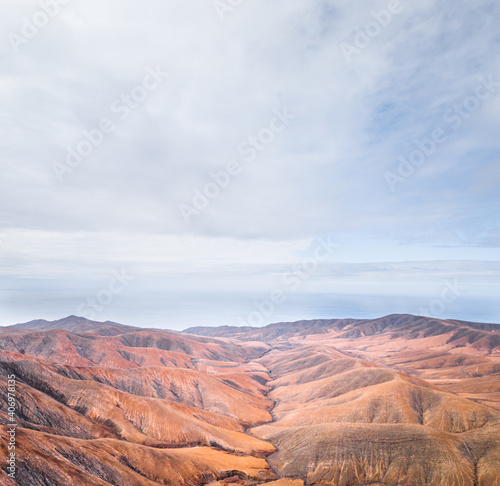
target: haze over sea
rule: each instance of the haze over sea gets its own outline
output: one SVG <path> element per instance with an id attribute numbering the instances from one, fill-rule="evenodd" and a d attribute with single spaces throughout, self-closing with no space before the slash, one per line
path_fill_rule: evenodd
<path id="1" fill-rule="evenodd" d="M 286 301 L 276 306 L 273 312 L 269 312 L 269 305 L 265 306 L 267 316 L 258 310 L 257 304 L 267 300 L 265 294 L 239 293 L 220 294 L 158 293 L 120 295 L 108 306 L 101 311 L 87 317 L 102 321 L 109 320 L 129 325 L 164 328 L 180 330 L 193 326 L 248 325 L 258 326 L 274 322 L 321 318 L 373 318 L 395 313 L 405 313 L 421 315 L 424 308 L 431 317 L 500 323 L 500 304 L 492 298 L 470 297 L 465 296 L 445 305 L 437 304 L 436 296 L 366 295 L 349 295 L 318 293 L 303 293 L 289 296 Z M 51 291 L 33 291 L 27 300 L 26 292 L 14 291 L 4 292 L 0 307 L 2 311 L 1 325 L 8 325 L 40 318 L 52 320 L 75 314 L 80 305 L 86 298 L 85 294 L 77 295 L 71 291 Z"/>

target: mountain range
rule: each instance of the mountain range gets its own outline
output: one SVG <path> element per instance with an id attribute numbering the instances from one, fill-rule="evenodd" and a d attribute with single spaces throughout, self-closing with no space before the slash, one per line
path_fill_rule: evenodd
<path id="1" fill-rule="evenodd" d="M 97 322 L 74 316 L 54 321 L 37 320 L 0 329 L 0 425 L 4 438 L 9 431 L 8 398 L 9 377 L 16 376 L 16 479 L 9 477 L 5 467 L 0 470 L 2 485 L 128 485 L 188 485 L 303 486 L 307 485 L 358 486 L 500 486 L 500 325 L 392 314 L 378 319 L 326 319 L 273 324 L 263 327 L 193 327 L 183 332 L 127 326 L 111 322 Z M 5 465 L 9 454 L 6 441 L 1 441 L 0 454 Z"/>

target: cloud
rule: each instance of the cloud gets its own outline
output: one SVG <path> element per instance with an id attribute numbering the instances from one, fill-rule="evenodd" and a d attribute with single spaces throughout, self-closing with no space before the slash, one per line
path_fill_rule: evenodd
<path id="1" fill-rule="evenodd" d="M 500 145 L 498 137 L 500 90 L 495 83 L 489 97 L 474 108 L 470 101 L 484 77 L 500 81 L 497 56 L 499 5 L 491 0 L 399 2 L 400 8 L 363 48 L 356 47 L 356 40 L 393 2 L 378 0 L 372 2 L 308 1 L 243 2 L 220 19 L 212 2 L 200 1 L 103 2 L 74 0 L 59 6 L 59 12 L 15 53 L 11 34 L 19 35 L 42 7 L 32 2 L 18 1 L 1 15 L 0 28 L 4 34 L 0 49 L 3 60 L 0 76 L 2 175 L 0 182 L 0 221 L 11 246 L 3 246 L 3 274 L 20 275 L 29 267 L 30 276 L 61 272 L 67 276 L 74 273 L 80 255 L 108 268 L 118 261 L 134 265 L 133 248 L 140 242 L 137 260 L 154 246 L 153 256 L 162 262 L 180 256 L 158 241 L 194 241 L 201 260 L 212 262 L 214 276 L 221 253 L 244 255 L 254 264 L 293 261 L 294 253 L 321 235 L 332 235 L 345 247 L 351 241 L 359 242 L 343 261 L 385 261 L 397 245 L 407 246 L 407 260 L 442 258 L 440 253 L 429 253 L 429 247 L 458 247 L 452 258 L 478 260 L 473 248 L 488 248 L 488 261 L 498 247 L 498 191 L 494 191 Z M 230 160 L 241 165 L 241 172 L 186 225 L 178 205 L 193 205 L 193 196 L 214 181 L 210 173 L 223 170 Z M 65 163 L 69 151 L 85 138 L 83 131 L 96 130 L 104 118 L 109 118 L 117 127 L 59 181 L 52 164 Z M 264 134 L 275 111 L 286 109 L 296 117 L 249 161 L 238 147 L 250 138 Z M 150 69 L 169 71 L 170 75 L 122 118 L 115 102 L 135 93 Z M 446 132 L 446 140 L 402 178 L 399 165 L 439 128 Z M 347 62 L 341 43 L 355 45 L 356 51 Z M 389 171 L 401 179 L 392 190 L 386 179 Z"/>

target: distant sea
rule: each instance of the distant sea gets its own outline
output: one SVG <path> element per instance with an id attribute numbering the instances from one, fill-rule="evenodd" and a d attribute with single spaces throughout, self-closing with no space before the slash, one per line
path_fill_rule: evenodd
<path id="1" fill-rule="evenodd" d="M 423 314 L 440 318 L 449 318 L 481 322 L 500 323 L 500 300 L 491 298 L 461 297 L 450 303 L 439 302 L 432 297 L 319 294 L 295 294 L 273 308 L 263 302 L 267 296 L 240 293 L 189 294 L 185 293 L 154 293 L 118 295 L 96 312 L 82 311 L 82 303 L 86 301 L 88 294 L 77 295 L 74 291 L 17 291 L 3 292 L 0 301 L 0 325 L 4 326 L 40 318 L 52 320 L 75 314 L 101 321 L 108 320 L 130 325 L 181 330 L 194 326 L 249 325 L 260 326 L 275 322 L 322 318 L 374 318 L 396 313 Z"/>

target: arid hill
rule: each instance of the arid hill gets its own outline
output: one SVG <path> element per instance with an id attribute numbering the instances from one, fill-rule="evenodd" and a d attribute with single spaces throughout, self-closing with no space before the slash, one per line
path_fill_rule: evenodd
<path id="1" fill-rule="evenodd" d="M 1 485 L 195 485 L 298 486 L 311 485 L 458 486 L 500 486 L 500 326 L 400 315 L 371 320 L 336 319 L 273 324 L 262 328 L 191 328 L 184 333 L 132 327 L 109 322 L 100 323 L 73 316 L 53 322 L 40 320 L 0 329 L 0 416 L 3 437 L 7 430 L 7 377 L 16 376 L 16 481 L 7 476 L 5 467 L 0 471 Z M 0 445 L 1 462 L 6 465 L 7 441 Z"/>

